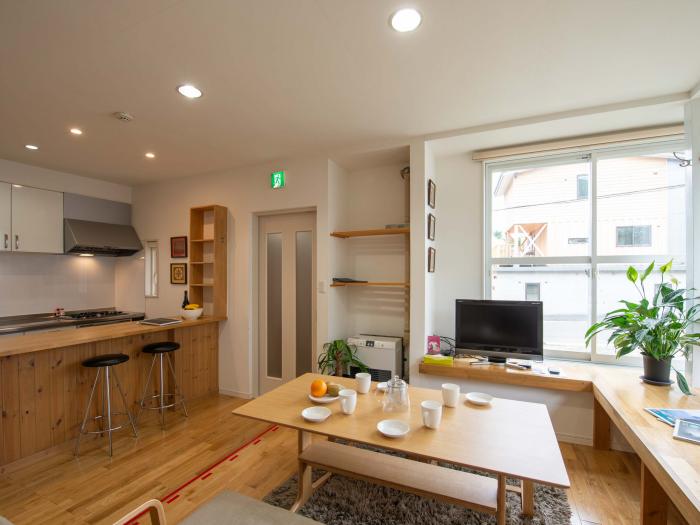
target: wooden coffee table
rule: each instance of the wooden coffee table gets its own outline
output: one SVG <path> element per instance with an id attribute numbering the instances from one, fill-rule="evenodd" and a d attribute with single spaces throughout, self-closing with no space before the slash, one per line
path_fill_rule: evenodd
<path id="1" fill-rule="evenodd" d="M 309 387 L 314 379 L 321 378 L 355 389 L 355 380 L 312 374 L 306 374 L 237 408 L 234 414 L 299 430 L 299 493 L 292 510 L 297 511 L 333 472 L 497 515 L 498 525 L 506 523 L 505 490 L 521 492 L 523 513 L 530 515 L 534 512 L 533 482 L 563 488 L 569 488 L 569 480 L 551 422 L 545 405 L 497 398 L 487 407 L 476 407 L 461 400 L 455 408 L 444 407 L 441 426 L 437 431 L 422 426 L 420 403 L 426 399 L 441 400 L 441 391 L 409 387 L 411 410 L 402 414 L 384 413 L 380 404 L 381 397 L 375 393 L 376 383 L 368 394 L 359 394 L 355 414 L 346 415 L 341 412 L 339 400 L 327 405 L 333 414 L 323 423 L 308 423 L 301 416 L 301 410 L 314 404 L 308 399 Z M 386 438 L 377 431 L 376 426 L 381 419 L 402 419 L 410 425 L 411 431 L 406 437 L 397 439 Z M 412 460 L 337 443 L 337 439 L 370 445 L 403 453 Z M 495 475 L 495 478 L 440 467 L 435 462 L 444 462 Z M 312 466 L 328 471 L 325 476 L 312 483 L 311 472 Z M 521 480 L 520 486 L 507 485 L 507 477 Z M 330 439 L 311 441 L 312 434 L 324 435 Z"/>

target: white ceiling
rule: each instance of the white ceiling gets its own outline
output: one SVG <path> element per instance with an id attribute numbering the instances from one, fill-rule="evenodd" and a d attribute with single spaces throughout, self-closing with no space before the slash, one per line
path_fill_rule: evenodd
<path id="1" fill-rule="evenodd" d="M 550 113 L 688 91 L 700 80 L 700 2 L 696 0 L 587 0 L 412 0 L 178 0 L 0 0 L 0 157 L 129 184 L 215 171 L 298 155 L 406 142 L 409 137 Z M 397 34 L 388 27 L 388 18 L 395 9 L 410 4 L 421 9 L 425 21 L 415 33 Z M 183 99 L 174 88 L 189 81 L 204 90 L 204 97 L 195 101 Z M 113 111 L 126 111 L 136 116 L 133 122 L 121 123 L 110 116 Z M 70 136 L 66 130 L 74 125 L 86 130 L 82 137 Z M 25 143 L 39 144 L 39 152 L 24 150 Z M 155 151 L 157 159 L 150 161 L 144 158 L 145 151 Z"/>

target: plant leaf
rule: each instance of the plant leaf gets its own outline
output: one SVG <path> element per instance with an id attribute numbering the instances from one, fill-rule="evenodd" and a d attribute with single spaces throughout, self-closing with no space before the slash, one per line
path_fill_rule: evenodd
<path id="1" fill-rule="evenodd" d="M 686 395 L 694 395 L 691 390 L 687 381 L 683 374 L 674 368 L 676 375 L 677 382 L 680 390 Z"/>
<path id="2" fill-rule="evenodd" d="M 650 275 L 654 268 L 654 262 L 653 260 L 647 268 L 646 268 L 641 277 L 641 282 L 644 282 L 646 278 Z"/>
<path id="3" fill-rule="evenodd" d="M 635 284 L 638 278 L 638 273 L 636 269 L 632 266 L 629 266 L 626 274 L 629 281 Z"/>
<path id="4" fill-rule="evenodd" d="M 662 274 L 664 274 L 669 271 L 670 271 L 672 267 L 673 259 L 670 259 L 666 264 L 662 265 L 659 269 Z"/>

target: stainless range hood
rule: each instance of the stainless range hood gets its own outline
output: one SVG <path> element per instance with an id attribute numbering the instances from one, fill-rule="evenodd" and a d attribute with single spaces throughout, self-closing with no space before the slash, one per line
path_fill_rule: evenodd
<path id="1" fill-rule="evenodd" d="M 129 225 L 105 223 L 67 218 L 64 221 L 64 252 L 75 254 L 89 254 L 103 256 L 129 256 L 142 250 L 142 245 L 133 227 Z"/>

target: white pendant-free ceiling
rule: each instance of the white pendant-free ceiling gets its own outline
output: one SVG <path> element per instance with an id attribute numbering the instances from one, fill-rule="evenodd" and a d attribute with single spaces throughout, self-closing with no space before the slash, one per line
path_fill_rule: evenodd
<path id="1" fill-rule="evenodd" d="M 74 0 L 70 2 L 2 2 L 0 16 L 0 157 L 70 172 L 132 184 L 217 171 L 293 156 L 326 154 L 345 149 L 405 144 L 414 136 L 544 114 L 688 91 L 700 80 L 700 61 L 692 52 L 700 47 L 700 2 L 693 0 L 631 3 L 602 0 L 579 1 L 509 0 L 486 2 L 455 0 L 398 2 L 394 0 L 258 0 L 254 2 L 167 0 L 105 2 Z M 398 34 L 386 21 L 401 7 L 412 7 L 423 15 L 423 22 L 415 32 Z M 175 88 L 189 82 L 206 94 L 195 100 L 185 99 Z M 116 111 L 128 112 L 134 119 L 125 123 L 111 116 Z M 79 138 L 65 132 L 75 125 L 86 132 Z M 40 145 L 40 151 L 25 150 L 24 144 Z M 150 151 L 158 155 L 149 161 L 143 154 Z"/>

